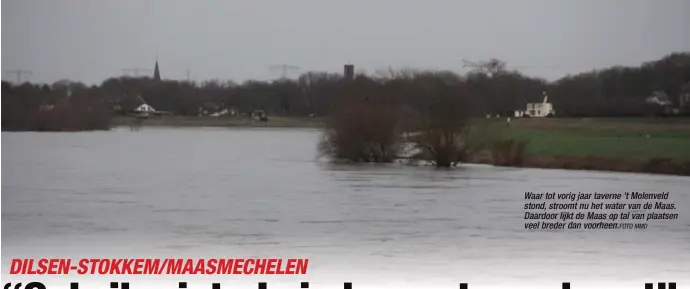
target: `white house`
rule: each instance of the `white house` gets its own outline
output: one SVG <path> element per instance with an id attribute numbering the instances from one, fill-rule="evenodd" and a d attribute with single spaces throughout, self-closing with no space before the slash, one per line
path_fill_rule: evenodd
<path id="1" fill-rule="evenodd" d="M 152 113 L 156 111 L 153 107 L 145 103 L 143 104 L 142 104 L 134 110 L 135 112 L 144 113 Z"/>
<path id="2" fill-rule="evenodd" d="M 539 103 L 526 103 L 526 110 L 522 111 L 515 111 L 515 117 L 521 117 L 525 116 L 534 117 L 545 117 L 551 115 L 555 115 L 555 111 L 552 103 L 548 102 L 548 97 L 545 92 L 543 93 L 544 97 L 543 102 Z"/>
<path id="3" fill-rule="evenodd" d="M 228 109 L 227 108 L 220 111 L 211 114 L 209 115 L 213 117 L 228 116 L 234 116 L 237 114 L 235 109 L 234 108 Z"/>
<path id="4" fill-rule="evenodd" d="M 669 96 L 663 91 L 654 91 L 651 96 L 646 98 L 645 102 L 649 104 L 653 104 L 661 106 L 669 106 L 673 105 L 672 101 L 671 101 Z"/>
<path id="5" fill-rule="evenodd" d="M 134 111 L 137 115 L 137 117 L 142 118 L 146 118 L 155 113 L 156 111 L 154 108 L 146 103 L 143 103 L 135 109 L 134 110 Z"/>
<path id="6" fill-rule="evenodd" d="M 151 114 L 155 113 L 157 111 L 145 101 L 141 95 L 137 95 L 137 97 L 140 103 L 141 103 L 138 107 L 134 109 L 134 112 L 138 114 L 139 117 L 147 117 Z"/>

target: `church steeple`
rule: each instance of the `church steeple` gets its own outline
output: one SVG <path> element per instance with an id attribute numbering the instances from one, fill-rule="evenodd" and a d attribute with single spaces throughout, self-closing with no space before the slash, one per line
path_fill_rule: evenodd
<path id="1" fill-rule="evenodd" d="M 161 80 L 160 73 L 159 69 L 158 60 L 156 60 L 155 65 L 154 73 L 153 78 L 155 81 L 159 81 Z"/>

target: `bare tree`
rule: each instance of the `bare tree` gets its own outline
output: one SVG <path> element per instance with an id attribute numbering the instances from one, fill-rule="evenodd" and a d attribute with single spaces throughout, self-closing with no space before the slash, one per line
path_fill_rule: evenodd
<path id="1" fill-rule="evenodd" d="M 348 84 L 343 94 L 337 110 L 333 112 L 327 122 L 322 139 L 319 145 L 319 151 L 324 155 L 329 156 L 334 159 L 347 160 L 357 162 L 391 162 L 397 158 L 401 150 L 400 110 L 397 105 L 386 100 L 385 96 L 381 94 L 381 86 L 372 80 L 365 78 L 358 78 Z"/>
<path id="2" fill-rule="evenodd" d="M 424 73 L 416 76 L 410 89 L 415 95 L 418 102 L 412 105 L 407 123 L 412 125 L 414 132 L 410 140 L 416 147 L 419 153 L 417 157 L 428 161 L 438 167 L 452 167 L 464 159 L 468 148 L 466 138 L 472 105 L 467 87 L 463 80 L 456 75 L 447 73 Z"/>
<path id="3" fill-rule="evenodd" d="M 498 75 L 506 70 L 506 63 L 500 60 L 492 58 L 487 61 L 478 62 L 474 62 L 463 60 L 464 67 L 473 68 L 474 72 L 484 74 L 490 77 L 493 77 Z"/>

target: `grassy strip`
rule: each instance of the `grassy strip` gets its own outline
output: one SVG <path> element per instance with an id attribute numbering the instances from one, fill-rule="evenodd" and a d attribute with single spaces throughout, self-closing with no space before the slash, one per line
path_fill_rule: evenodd
<path id="1" fill-rule="evenodd" d="M 684 136 L 672 133 L 645 135 L 630 133 L 613 132 L 609 134 L 600 132 L 594 133 L 546 131 L 527 129 L 521 130 L 512 130 L 505 133 L 508 138 L 523 140 L 529 143 L 526 153 L 530 156 L 543 156 L 554 157 L 558 156 L 581 157 L 601 157 L 617 159 L 644 160 L 655 158 L 665 158 L 677 160 L 690 160 L 690 136 Z"/>
<path id="2" fill-rule="evenodd" d="M 655 123 L 638 121 L 610 120 L 596 122 L 595 125 L 583 125 L 580 120 L 546 120 L 542 124 L 534 120 L 522 121 L 508 125 L 504 122 L 490 121 L 477 121 L 469 138 L 470 145 L 476 148 L 470 159 L 471 162 L 530 167 L 638 172 L 690 175 L 690 126 L 682 122 L 678 123 L 659 122 Z M 515 147 L 505 147 L 506 140 L 513 140 L 516 145 L 523 142 L 527 144 L 523 157 L 517 155 L 514 163 L 496 160 L 496 156 L 514 155 Z"/>

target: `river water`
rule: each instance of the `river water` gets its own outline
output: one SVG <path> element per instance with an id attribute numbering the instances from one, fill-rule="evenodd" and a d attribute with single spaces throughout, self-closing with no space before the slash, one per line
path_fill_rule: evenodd
<path id="1" fill-rule="evenodd" d="M 316 156 L 319 131 L 300 129 L 145 128 L 139 131 L 121 129 L 105 132 L 57 133 L 2 133 L 2 276 L 6 280 L 10 258 L 47 257 L 265 257 L 310 258 L 307 276 L 232 276 L 189 279 L 200 281 L 224 281 L 229 287 L 256 288 L 256 280 L 269 281 L 269 288 L 299 288 L 299 281 L 312 281 L 312 288 L 342 288 L 342 282 L 353 282 L 356 288 L 403 286 L 457 288 L 458 282 L 469 282 L 472 289 L 495 286 L 560 288 L 560 282 L 569 281 L 581 287 L 606 284 L 642 288 L 642 282 L 690 281 L 690 181 L 688 177 L 619 173 L 530 169 L 467 165 L 449 171 L 401 165 L 334 165 Z M 524 230 L 524 192 L 579 192 L 668 191 L 678 210 L 679 220 L 651 221 L 647 230 L 614 230 L 534 231 Z M 119 278 L 150 283 L 153 278 L 178 281 L 185 278 L 158 277 Z M 74 276 L 58 277 L 48 280 L 65 286 Z"/>

